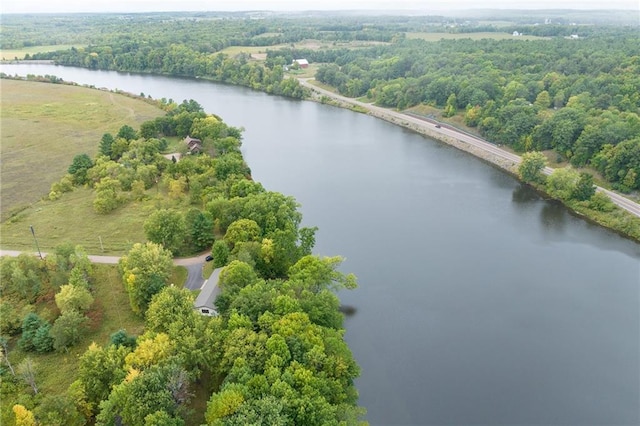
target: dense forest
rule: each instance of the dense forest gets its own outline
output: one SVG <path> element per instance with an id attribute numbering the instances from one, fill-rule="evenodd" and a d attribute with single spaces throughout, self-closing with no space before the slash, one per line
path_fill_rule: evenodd
<path id="1" fill-rule="evenodd" d="M 559 161 L 568 161 L 575 167 L 587 167 L 614 188 L 626 193 L 640 188 L 640 38 L 637 25 L 610 25 L 600 14 L 591 16 L 605 23 L 575 24 L 588 19 L 588 14 L 546 17 L 543 11 L 499 25 L 485 19 L 436 16 L 413 17 L 347 16 L 266 15 L 257 12 L 253 14 L 103 15 L 18 18 L 3 24 L 3 47 L 44 42 L 31 33 L 36 22 L 40 36 L 47 34 L 57 43 L 84 43 L 75 49 L 31 55 L 32 59 L 49 59 L 61 64 L 92 68 L 198 77 L 242 85 L 270 93 L 299 98 L 308 94 L 285 68 L 296 58 L 307 58 L 316 68 L 315 78 L 349 97 L 364 97 L 379 105 L 403 110 L 423 103 L 441 109 L 443 117 L 458 117 L 488 140 L 520 152 L 554 150 Z M 231 54 L 220 51 L 231 46 L 263 47 L 267 59 L 257 60 L 241 50 Z M 503 40 L 473 35 L 481 30 L 483 34 L 523 34 L 540 38 L 523 40 L 515 35 Z M 469 34 L 463 38 L 434 40 L 429 34 Z M 618 13 L 606 16 L 621 22 Z M 60 28 L 73 25 L 74 31 Z"/>
<path id="2" fill-rule="evenodd" d="M 142 333 L 135 335 L 114 328 L 108 345 L 93 344 L 80 356 L 75 378 L 69 388 L 43 394 L 39 389 L 38 358 L 51 353 L 65 354 L 101 325 L 100 303 L 95 295 L 98 288 L 109 284 L 98 280 L 83 248 L 66 244 L 42 260 L 28 254 L 0 259 L 1 280 L 0 293 L 2 360 L 2 422 L 12 424 L 78 425 L 82 424 L 181 425 L 192 415 L 193 387 L 208 390 L 205 418 L 207 425 L 233 424 L 326 425 L 358 424 L 365 410 L 357 406 L 358 394 L 353 383 L 360 370 L 343 338 L 343 317 L 335 290 L 356 288 L 355 276 L 339 273 L 340 257 L 321 258 L 311 255 L 316 228 L 300 228 L 302 218 L 294 199 L 265 189 L 253 180 L 240 152 L 241 130 L 226 125 L 218 116 L 205 114 L 194 100 L 181 103 L 163 102 L 168 115 L 143 124 L 138 131 L 124 125 L 116 135 L 104 134 L 96 159 L 82 153 L 75 157 L 67 175 L 53 185 L 49 196 L 53 201 L 81 186 L 93 188 L 93 206 L 98 214 L 108 214 L 128 203 L 150 200 L 156 205 L 144 225 L 149 243 L 136 243 L 120 261 L 117 272 L 128 296 L 131 311 L 145 322 Z M 219 284 L 221 292 L 216 301 L 218 317 L 203 316 L 193 308 L 194 293 L 173 285 L 173 254 L 212 249 L 214 267 L 222 268 Z M 202 138 L 201 150 L 167 158 L 160 154 L 170 136 L 181 138 L 191 134 Z"/>

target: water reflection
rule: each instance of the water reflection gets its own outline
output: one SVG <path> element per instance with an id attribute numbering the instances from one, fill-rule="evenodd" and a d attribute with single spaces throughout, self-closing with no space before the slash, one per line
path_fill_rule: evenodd
<path id="1" fill-rule="evenodd" d="M 354 316 L 357 312 L 357 308 L 355 306 L 349 305 L 341 305 L 339 308 L 340 312 L 342 312 L 346 317 L 350 317 Z"/>
<path id="2" fill-rule="evenodd" d="M 523 204 L 538 201 L 541 199 L 539 195 L 532 188 L 527 185 L 523 184 L 519 184 L 514 190 L 512 194 L 512 201 L 517 204 Z"/>
<path id="3" fill-rule="evenodd" d="M 554 201 L 548 201 L 542 205 L 540 212 L 540 218 L 543 230 L 552 232 L 554 234 L 562 233 L 565 229 L 568 213 L 565 208 L 560 202 Z"/>

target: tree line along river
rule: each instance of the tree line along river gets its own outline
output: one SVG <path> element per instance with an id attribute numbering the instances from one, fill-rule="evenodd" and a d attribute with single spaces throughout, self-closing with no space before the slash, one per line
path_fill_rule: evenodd
<path id="1" fill-rule="evenodd" d="M 2 64 L 0 71 L 13 75 L 55 75 L 68 81 L 176 100 L 193 99 L 234 126 L 244 126 L 243 152 L 255 179 L 271 190 L 294 196 L 301 204 L 305 225 L 318 226 L 316 254 L 346 256 L 342 269 L 358 275 L 359 289 L 339 294 L 343 302 L 356 310 L 346 321 L 346 339 L 363 371 L 357 385 L 371 424 L 601 424 L 636 424 L 640 422 L 640 245 L 572 216 L 559 204 L 544 200 L 511 177 L 469 155 L 373 117 L 312 102 L 288 100 L 243 88 L 196 80 L 58 67 L 52 65 Z"/>

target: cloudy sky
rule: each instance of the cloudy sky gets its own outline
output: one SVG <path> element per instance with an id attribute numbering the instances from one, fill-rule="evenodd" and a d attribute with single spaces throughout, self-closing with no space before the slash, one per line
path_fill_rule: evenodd
<path id="1" fill-rule="evenodd" d="M 5 0 L 0 7 L 0 13 L 77 12 L 132 12 L 155 11 L 246 10 L 302 10 L 387 9 L 431 10 L 476 9 L 496 8 L 505 9 L 617 9 L 640 10 L 640 0 L 481 0 L 436 0 L 428 1 L 406 0 L 253 0 L 222 0 L 216 1 L 194 0 L 113 0 L 108 1 L 76 0 Z"/>

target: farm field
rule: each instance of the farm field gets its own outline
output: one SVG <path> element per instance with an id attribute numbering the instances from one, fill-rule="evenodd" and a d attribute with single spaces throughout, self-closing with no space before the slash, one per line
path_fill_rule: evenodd
<path id="1" fill-rule="evenodd" d="M 51 185 L 63 176 L 75 155 L 85 153 L 92 157 L 97 153 L 100 139 L 104 133 L 116 134 L 121 126 L 127 124 L 137 129 L 141 123 L 164 114 L 162 110 L 145 102 L 119 94 L 76 86 L 4 79 L 0 83 L 0 153 L 2 164 L 0 171 L 1 221 L 47 196 Z"/>
<path id="2" fill-rule="evenodd" d="M 4 61 L 20 60 L 24 59 L 27 54 L 32 55 L 32 54 L 49 52 L 54 51 L 71 49 L 69 48 L 73 47 L 77 48 L 81 46 L 63 45 L 48 45 L 46 46 L 36 46 L 26 47 L 19 49 L 6 49 L 0 50 L 0 59 Z"/>

